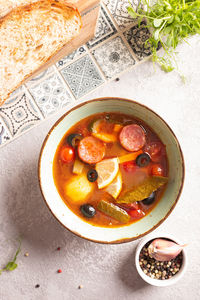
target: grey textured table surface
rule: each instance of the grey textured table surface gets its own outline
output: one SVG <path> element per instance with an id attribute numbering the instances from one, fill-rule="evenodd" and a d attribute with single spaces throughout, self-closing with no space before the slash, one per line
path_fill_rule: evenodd
<path id="1" fill-rule="evenodd" d="M 155 231 L 173 234 L 188 244 L 189 264 L 186 274 L 175 286 L 164 288 L 156 288 L 144 283 L 137 274 L 134 264 L 134 252 L 138 241 L 120 245 L 102 245 L 89 242 L 77 237 L 66 230 L 58 223 L 50 213 L 44 203 L 40 193 L 37 178 L 37 162 L 42 141 L 52 125 L 70 106 L 17 139 L 0 149 L 0 263 L 1 267 L 10 258 L 16 250 L 16 238 L 22 236 L 22 250 L 18 259 L 18 268 L 12 272 L 4 272 L 0 277 L 0 300 L 47 299 L 77 299 L 98 300 L 103 298 L 107 300 L 114 299 L 118 300 L 133 299 L 200 299 L 200 254 L 199 250 L 200 236 L 200 225 L 199 218 L 200 214 L 199 193 L 200 163 L 199 155 L 200 141 L 200 83 L 200 40 L 197 36 L 190 39 L 190 45 L 181 45 L 179 49 L 180 67 L 188 79 L 185 86 L 175 72 L 166 74 L 159 70 L 155 72 L 151 62 L 146 62 L 120 78 L 120 82 L 112 82 L 86 97 L 82 101 L 105 96 L 119 96 L 134 99 L 150 107 L 162 116 L 169 124 L 176 134 L 180 142 L 184 153 L 186 165 L 186 175 L 184 188 L 178 205 L 166 221 Z M 62 274 L 57 273 L 58 268 L 62 268 Z M 24 256 L 24 252 L 29 252 L 29 257 Z M 58 246 L 62 247 L 60 251 L 55 251 Z M 82 289 L 77 289 L 80 284 L 84 285 Z M 40 284 L 40 288 L 35 288 L 35 284 Z"/>

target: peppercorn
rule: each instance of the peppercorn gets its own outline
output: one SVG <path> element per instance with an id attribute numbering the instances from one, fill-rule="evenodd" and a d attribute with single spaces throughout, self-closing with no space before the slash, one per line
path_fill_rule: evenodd
<path id="1" fill-rule="evenodd" d="M 83 287 L 83 285 L 79 285 L 78 289 L 82 289 Z"/>
<path id="2" fill-rule="evenodd" d="M 150 241 L 143 247 L 140 253 L 139 258 L 139 264 L 144 273 L 148 276 L 155 279 L 160 280 L 165 280 L 170 278 L 176 274 L 180 269 L 182 264 L 183 258 L 182 252 L 176 257 L 170 261 L 162 262 L 158 261 L 153 258 L 150 257 L 148 253 L 147 249 L 151 241 Z"/>
<path id="3" fill-rule="evenodd" d="M 37 284 L 36 283 L 35 288 L 39 288 L 40 286 L 41 285 Z"/>

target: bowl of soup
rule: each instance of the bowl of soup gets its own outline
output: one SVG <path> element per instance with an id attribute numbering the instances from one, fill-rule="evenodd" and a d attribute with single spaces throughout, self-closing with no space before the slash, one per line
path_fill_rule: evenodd
<path id="1" fill-rule="evenodd" d="M 39 181 L 42 194 L 47 205 L 51 212 L 64 227 L 81 237 L 95 242 L 106 243 L 118 243 L 127 242 L 142 237 L 157 227 L 166 219 L 177 203 L 181 192 L 184 180 L 184 161 L 182 152 L 178 141 L 171 129 L 160 116 L 147 107 L 132 100 L 117 98 L 101 98 L 80 104 L 69 111 L 59 119 L 49 132 L 42 146 L 39 161 Z"/>

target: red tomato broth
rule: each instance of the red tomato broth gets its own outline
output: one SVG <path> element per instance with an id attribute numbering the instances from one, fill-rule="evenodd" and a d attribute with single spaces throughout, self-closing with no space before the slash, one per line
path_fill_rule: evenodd
<path id="1" fill-rule="evenodd" d="M 95 226 L 106 227 L 117 227 L 126 226 L 141 219 L 142 218 L 137 219 L 131 218 L 129 222 L 125 224 L 120 222 L 109 216 L 97 210 L 97 205 L 100 200 L 104 200 L 113 203 L 129 212 L 131 210 L 125 205 L 116 203 L 114 198 L 102 189 L 103 190 L 98 190 L 97 182 L 93 182 L 94 188 L 93 192 L 87 196 L 81 204 L 72 201 L 65 193 L 65 185 L 74 175 L 72 171 L 74 162 L 64 163 L 61 159 L 61 151 L 63 146 L 67 146 L 67 136 L 73 133 L 81 134 L 86 137 L 91 135 L 91 125 L 95 120 L 104 119 L 109 115 L 110 120 L 108 132 L 112 133 L 111 128 L 115 128 L 111 125 L 116 123 L 125 126 L 131 124 L 138 124 L 144 129 L 146 137 L 146 143 L 143 148 L 143 151 L 148 143 L 157 142 L 161 143 L 162 147 L 162 154 L 158 162 L 151 161 L 147 167 L 139 167 L 137 166 L 128 172 L 124 166 L 124 163 L 118 165 L 122 175 L 123 186 L 120 195 L 122 195 L 134 187 L 135 187 L 144 181 L 144 179 L 151 175 L 151 170 L 154 165 L 159 163 L 163 169 L 163 176 L 168 176 L 168 160 L 166 154 L 165 147 L 154 131 L 142 121 L 134 117 L 119 113 L 98 113 L 81 120 L 68 130 L 62 139 L 57 148 L 53 163 L 53 170 L 54 182 L 61 197 L 70 210 L 83 220 Z M 118 140 L 113 143 L 105 143 L 106 147 L 106 151 L 104 159 L 108 158 L 119 157 L 131 153 L 123 148 Z M 157 190 L 155 201 L 150 205 L 145 205 L 138 201 L 139 208 L 147 215 L 153 210 L 160 200 L 165 190 L 165 186 Z M 84 217 L 80 210 L 80 205 L 88 203 L 93 205 L 96 210 L 96 215 L 92 218 L 88 218 Z M 84 163 L 84 172 L 87 176 L 87 173 L 90 169 L 95 167 L 95 165 L 91 165 Z M 101 130 L 106 132 L 106 123 L 102 123 Z M 78 152 L 76 148 L 76 156 L 78 159 Z M 120 131 L 116 134 L 119 135 Z"/>

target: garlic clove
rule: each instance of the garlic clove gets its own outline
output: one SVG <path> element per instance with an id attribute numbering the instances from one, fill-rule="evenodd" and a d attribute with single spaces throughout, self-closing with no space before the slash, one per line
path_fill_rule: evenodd
<path id="1" fill-rule="evenodd" d="M 186 245 L 187 247 L 186 243 L 185 245 L 178 245 L 177 243 L 163 239 L 156 239 L 149 245 L 148 250 L 149 256 L 159 261 L 170 261 L 170 260 L 175 258 L 182 250 Z"/>

